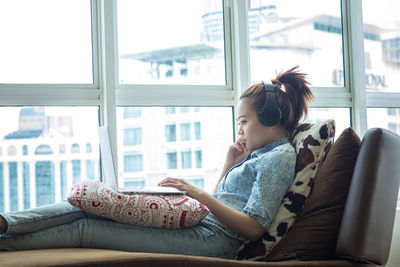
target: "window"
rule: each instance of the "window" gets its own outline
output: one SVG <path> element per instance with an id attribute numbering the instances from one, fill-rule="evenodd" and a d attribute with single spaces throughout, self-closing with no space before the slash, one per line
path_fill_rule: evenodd
<path id="1" fill-rule="evenodd" d="M 36 191 L 36 206 L 42 206 L 48 204 L 55 203 L 54 174 L 54 164 L 50 161 L 39 161 L 35 163 Z"/>
<path id="2" fill-rule="evenodd" d="M 9 188 L 10 202 L 10 210 L 13 211 L 17 211 L 18 209 L 19 200 L 18 197 L 18 193 L 17 188 L 18 190 L 17 173 L 17 162 L 9 162 L 8 165 L 10 189 Z"/>
<path id="3" fill-rule="evenodd" d="M 187 181 L 191 184 L 201 189 L 204 189 L 204 178 L 188 178 Z"/>
<path id="4" fill-rule="evenodd" d="M 400 8 L 400 3 L 395 0 L 385 0 L 377 2 L 370 0 L 363 0 L 362 3 L 364 36 L 364 50 L 371 55 L 371 68 L 365 70 L 366 80 L 366 89 L 371 92 L 400 92 L 399 86 L 400 84 L 400 60 L 396 55 L 400 50 L 399 37 L 400 26 L 398 23 L 398 13 L 395 11 Z"/>
<path id="5" fill-rule="evenodd" d="M 137 107 L 125 107 L 124 110 L 124 114 L 123 116 L 125 119 L 130 118 L 136 118 L 141 117 L 141 108 Z"/>
<path id="6" fill-rule="evenodd" d="M 142 171 L 143 169 L 143 158 L 142 154 L 132 154 L 128 153 L 124 155 L 124 171 L 127 172 L 133 172 Z"/>
<path id="7" fill-rule="evenodd" d="M 92 153 L 92 145 L 89 143 L 87 143 L 86 146 L 86 153 Z"/>
<path id="8" fill-rule="evenodd" d="M 190 128 L 190 123 L 183 123 L 181 124 L 180 125 L 180 130 L 181 128 L 180 134 L 181 132 L 181 141 L 189 141 L 191 139 Z"/>
<path id="9" fill-rule="evenodd" d="M 165 114 L 175 114 L 176 112 L 176 108 L 174 107 L 165 107 Z"/>
<path id="10" fill-rule="evenodd" d="M 65 154 L 65 145 L 64 144 L 60 144 L 59 147 L 59 154 Z"/>
<path id="11" fill-rule="evenodd" d="M 75 143 L 73 145 L 72 143 L 71 149 L 71 153 L 80 153 L 80 148 L 79 144 Z"/>
<path id="12" fill-rule="evenodd" d="M 251 81 L 258 82 L 262 80 L 267 81 L 275 77 L 276 73 L 286 70 L 299 64 L 302 71 L 309 74 L 308 79 L 313 86 L 344 87 L 343 68 L 342 39 L 341 9 L 339 0 L 316 1 L 308 0 L 303 1 L 289 0 L 272 2 L 266 1 L 251 1 L 250 7 L 248 11 L 248 25 L 250 52 L 250 61 Z"/>
<path id="13" fill-rule="evenodd" d="M 85 161 L 86 165 L 86 177 L 87 179 L 94 180 L 95 178 L 95 170 L 94 161 L 92 160 L 87 160 Z"/>
<path id="14" fill-rule="evenodd" d="M 167 83 L 172 84 L 225 84 L 225 68 L 224 25 L 221 0 L 200 1 L 196 0 L 189 0 L 185 1 L 177 0 L 166 1 L 162 0 L 132 1 L 128 0 L 117 0 L 119 67 L 120 83 L 141 84 Z"/>
<path id="15" fill-rule="evenodd" d="M 23 151 L 23 155 L 28 155 L 28 146 L 27 145 L 23 145 L 23 149 L 22 147 Z"/>
<path id="16" fill-rule="evenodd" d="M 176 140 L 176 125 L 174 124 L 172 125 L 165 125 L 165 132 L 166 142 L 175 142 Z"/>
<path id="17" fill-rule="evenodd" d="M 129 129 L 124 129 L 124 145 L 129 146 L 133 146 L 142 144 L 142 128 L 127 128 Z"/>
<path id="18" fill-rule="evenodd" d="M 190 151 L 184 151 L 182 152 L 181 153 L 182 163 L 182 167 L 183 169 L 187 169 L 192 168 L 192 152 Z"/>
<path id="19" fill-rule="evenodd" d="M 2 162 L 0 162 L 0 188 L 4 188 L 4 177 L 3 173 L 4 169 L 3 166 L 4 166 Z M 4 190 L 0 190 L 0 211 L 4 211 L 5 210 L 4 207 Z"/>
<path id="20" fill-rule="evenodd" d="M 144 187 L 145 185 L 145 180 L 142 178 L 125 178 L 124 180 L 124 184 L 122 185 L 129 187 Z"/>
<path id="21" fill-rule="evenodd" d="M 93 84 L 93 78 L 91 24 L 91 2 L 87 0 L 32 1 L 6 0 L 0 2 L 0 25 L 7 25 L 7 27 L 1 27 L 0 32 L 2 39 L 0 43 L 0 83 L 46 83 Z"/>
<path id="22" fill-rule="evenodd" d="M 202 168 L 202 151 L 200 150 L 196 151 L 195 152 L 196 168 Z"/>
<path id="23" fill-rule="evenodd" d="M 13 162 L 10 174 L 8 164 L 3 165 L 3 169 L 7 169 L 2 179 L 8 181 L 0 191 L 12 192 L 7 194 L 8 200 L 1 211 L 20 210 L 57 202 L 65 199 L 73 184 L 82 178 L 86 178 L 87 174 L 91 167 L 87 168 L 84 163 L 82 167 L 80 163 L 89 160 L 93 162 L 94 167 L 98 166 L 99 155 L 95 150 L 88 154 L 79 149 L 79 143 L 92 145 L 92 143 L 97 145 L 98 107 L 25 107 L 0 107 L 0 121 L 3 126 L 0 132 L 0 138 L 5 146 L 11 149 L 11 154 L 0 158 L 0 163 L 7 162 Z M 98 179 L 92 172 L 91 177 Z M 86 150 L 90 147 L 86 145 Z M 18 182 L 14 183 L 15 178 Z M 13 192 L 21 192 L 16 194 Z"/>
<path id="24" fill-rule="evenodd" d="M 194 125 L 194 130 L 195 140 L 200 140 L 201 138 L 201 123 L 199 122 L 195 122 Z"/>
<path id="25" fill-rule="evenodd" d="M 177 152 L 169 152 L 166 154 L 167 158 L 167 169 L 177 169 Z"/>
<path id="26" fill-rule="evenodd" d="M 180 176 L 182 171 L 190 172 L 185 177 L 189 178 L 193 175 L 204 178 L 204 190 L 215 186 L 215 179 L 220 173 L 220 169 L 224 162 L 227 149 L 233 141 L 233 116 L 232 107 L 211 107 L 201 106 L 196 113 L 181 114 L 178 107 L 174 107 L 176 113 L 166 115 L 166 106 L 142 107 L 142 120 L 134 122 L 135 127 L 141 127 L 143 132 L 146 130 L 146 138 L 149 142 L 143 141 L 140 147 L 124 146 L 124 130 L 133 123 L 123 117 L 123 107 L 117 107 L 117 147 L 119 184 L 123 185 L 128 180 L 139 175 L 144 179 L 146 185 L 155 185 L 168 175 Z M 201 123 L 201 148 L 193 135 L 188 142 L 175 142 L 181 139 L 180 124 L 190 124 L 188 135 L 192 133 L 196 122 Z M 211 155 L 212 159 L 206 161 L 200 158 L 200 152 L 195 151 L 201 151 L 201 156 Z M 190 111 L 195 107 L 190 106 Z"/>
<path id="27" fill-rule="evenodd" d="M 400 108 L 390 108 L 396 115 L 388 115 L 389 111 L 389 108 L 372 108 L 368 108 L 367 112 L 368 116 L 368 128 L 370 128 L 377 127 L 386 129 L 400 135 Z"/>
<path id="28" fill-rule="evenodd" d="M 29 177 L 30 179 L 29 172 L 29 165 L 27 162 L 23 162 L 23 198 L 24 200 L 23 205 L 23 209 L 29 209 L 30 207 L 30 182 Z"/>
<path id="29" fill-rule="evenodd" d="M 74 184 L 81 180 L 81 160 L 72 160 L 73 176 L 73 184 Z"/>
<path id="30" fill-rule="evenodd" d="M 181 107 L 179 108 L 180 112 L 181 113 L 189 113 L 190 111 L 190 107 Z"/>

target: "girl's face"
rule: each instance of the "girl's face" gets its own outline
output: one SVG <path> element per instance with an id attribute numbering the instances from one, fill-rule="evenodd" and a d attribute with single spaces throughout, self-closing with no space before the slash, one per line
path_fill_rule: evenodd
<path id="1" fill-rule="evenodd" d="M 250 101 L 246 98 L 244 98 L 239 101 L 238 108 L 238 115 L 237 119 L 239 130 L 238 134 L 240 139 L 242 139 L 246 145 L 246 149 L 249 151 L 253 151 L 261 148 L 267 145 L 273 141 L 271 135 L 272 127 L 265 126 L 259 121 L 257 113 L 250 107 Z"/>

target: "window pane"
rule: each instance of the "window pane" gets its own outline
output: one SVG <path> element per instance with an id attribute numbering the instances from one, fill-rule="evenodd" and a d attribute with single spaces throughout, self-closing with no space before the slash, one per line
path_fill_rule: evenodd
<path id="1" fill-rule="evenodd" d="M 88 144 L 93 147 L 98 147 L 97 131 L 98 127 L 98 107 L 0 107 L 0 122 L 2 126 L 0 130 L 0 151 L 7 151 L 0 156 L 0 212 L 27 209 L 65 200 L 72 185 L 80 179 L 98 179 L 99 175 L 98 171 L 99 161 L 98 149 L 93 149 L 91 153 L 86 153 L 86 149 L 77 150 L 77 148 L 85 148 Z"/>
<path id="2" fill-rule="evenodd" d="M 124 145 L 130 146 L 139 145 L 142 143 L 142 129 L 140 128 L 126 128 L 128 129 L 124 129 Z"/>
<path id="3" fill-rule="evenodd" d="M 176 125 L 174 124 L 170 125 L 165 125 L 165 133 L 166 141 L 169 142 L 175 142 L 176 140 Z"/>
<path id="4" fill-rule="evenodd" d="M 177 169 L 177 153 L 175 152 L 169 152 L 166 154 L 167 158 L 167 169 Z"/>
<path id="5" fill-rule="evenodd" d="M 169 1 L 159 0 L 136 1 L 126 0 L 118 0 L 118 29 L 119 71 L 120 83 L 130 83 L 139 84 L 148 83 L 179 84 L 225 84 L 224 36 L 222 6 L 222 0 L 199 1 L 195 0 L 173 0 Z"/>
<path id="6" fill-rule="evenodd" d="M 0 47 L 0 83 L 93 83 L 92 64 L 91 7 L 89 0 L 38 0 L 34 1 L 26 0 L 2 0 L 0 4 L 0 34 L 1 38 Z"/>
<path id="7" fill-rule="evenodd" d="M 368 124 L 368 128 L 372 128 L 377 127 L 386 129 L 391 131 L 399 135 L 400 135 L 400 108 L 368 108 L 367 110 Z"/>
<path id="8" fill-rule="evenodd" d="M 251 0 L 250 8 L 248 12 L 249 30 L 250 58 L 251 78 L 252 82 L 267 81 L 273 78 L 276 73 L 298 65 L 302 71 L 309 74 L 308 79 L 313 86 L 344 86 L 343 78 L 338 74 L 343 72 L 342 33 L 340 0 L 328 0 L 324 1 L 312 0 L 299 1 L 295 0 L 287 0 L 275 1 L 271 4 L 270 0 Z"/>
<path id="9" fill-rule="evenodd" d="M 183 169 L 187 169 L 192 168 L 192 152 L 190 151 L 183 151 L 185 152 L 181 152 L 182 166 Z"/>
<path id="10" fill-rule="evenodd" d="M 316 123 L 319 122 L 330 119 L 334 119 L 335 121 L 335 141 L 339 137 L 343 130 L 351 126 L 350 124 L 350 120 L 351 116 L 349 108 L 309 108 L 308 113 L 308 115 L 305 121 L 306 122 Z"/>
<path id="11" fill-rule="evenodd" d="M 400 108 L 367 108 L 367 117 L 368 119 L 367 123 L 368 128 L 374 128 L 376 127 L 386 129 L 399 135 L 400 135 Z M 399 193 L 397 205 L 397 209 L 400 210 L 400 187 L 399 189 Z"/>
<path id="12" fill-rule="evenodd" d="M 117 107 L 117 133 L 119 184 L 123 185 L 133 177 L 142 177 L 146 186 L 155 186 L 163 179 L 167 177 L 181 177 L 188 180 L 203 178 L 204 189 L 210 192 L 214 189 L 216 181 L 223 165 L 228 147 L 233 141 L 233 126 L 232 107 L 203 107 L 199 109 L 189 108 L 188 113 L 180 113 L 178 106 L 175 114 L 166 114 L 166 107 L 142 107 L 142 118 L 125 119 L 123 113 L 124 107 Z M 132 124 L 142 129 L 143 137 L 141 145 L 132 147 L 124 144 L 124 129 Z M 201 130 L 200 141 L 192 138 L 186 141 L 181 141 L 180 124 L 187 125 L 192 133 L 195 123 L 201 123 Z M 133 171 L 135 164 L 133 158 L 123 158 L 129 155 L 141 155 L 141 170 Z"/>
<path id="13" fill-rule="evenodd" d="M 181 141 L 189 141 L 191 138 L 190 127 L 190 123 L 184 123 L 180 124 L 181 133 L 180 131 L 181 137 Z"/>
<path id="14" fill-rule="evenodd" d="M 400 2 L 397 0 L 384 0 L 380 1 L 366 0 L 362 0 L 363 11 L 364 43 L 365 57 L 366 87 L 368 91 L 393 92 L 400 92 L 400 24 L 398 18 L 398 10 L 400 10 Z"/>

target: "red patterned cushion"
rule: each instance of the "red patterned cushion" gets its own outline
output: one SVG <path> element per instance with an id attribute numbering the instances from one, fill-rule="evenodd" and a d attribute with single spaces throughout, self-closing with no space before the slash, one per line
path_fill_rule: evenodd
<path id="1" fill-rule="evenodd" d="M 119 222 L 140 226 L 167 228 L 173 229 L 190 227 L 201 221 L 209 212 L 208 208 L 196 200 L 186 195 L 156 195 L 144 194 L 126 195 L 118 193 L 114 189 L 107 185 L 98 181 L 84 181 L 73 186 L 72 190 L 68 198 L 70 204 L 91 213 L 109 218 Z"/>

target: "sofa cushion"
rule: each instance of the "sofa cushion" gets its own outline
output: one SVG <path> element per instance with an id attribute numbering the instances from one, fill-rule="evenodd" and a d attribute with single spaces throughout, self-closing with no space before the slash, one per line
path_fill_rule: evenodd
<path id="1" fill-rule="evenodd" d="M 306 202 L 304 209 L 298 218 L 295 224 L 288 233 L 267 257 L 266 259 L 273 261 L 291 259 L 304 259 L 308 260 L 331 259 L 335 258 L 336 243 L 337 239 L 344 207 L 352 176 L 355 162 L 360 148 L 361 140 L 352 128 L 348 128 L 343 131 L 338 139 L 333 145 L 330 151 L 321 167 L 320 171 L 314 181 L 312 191 L 309 198 Z"/>
<path id="2" fill-rule="evenodd" d="M 239 259 L 262 260 L 269 254 L 277 243 L 286 235 L 287 231 L 291 228 L 302 209 L 311 189 L 312 182 L 316 176 L 322 163 L 332 144 L 335 132 L 335 125 L 334 120 L 328 120 L 314 125 L 312 124 L 304 123 L 298 126 L 293 133 L 292 138 L 292 143 L 297 153 L 296 163 L 295 177 L 291 186 L 284 197 L 280 206 L 269 228 L 261 238 L 255 241 L 246 241 L 239 249 L 236 258 Z"/>
<path id="3" fill-rule="evenodd" d="M 168 228 L 172 229 L 189 227 L 194 225 L 201 221 L 209 212 L 206 206 L 194 199 L 186 195 L 163 195 L 141 194 L 126 195 L 118 193 L 111 187 L 99 181 L 83 181 L 74 185 L 68 199 L 70 204 L 91 213 L 112 219 L 119 222 L 141 226 Z"/>

